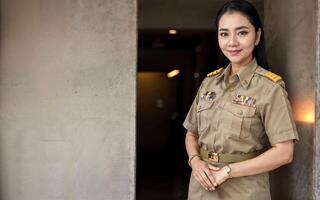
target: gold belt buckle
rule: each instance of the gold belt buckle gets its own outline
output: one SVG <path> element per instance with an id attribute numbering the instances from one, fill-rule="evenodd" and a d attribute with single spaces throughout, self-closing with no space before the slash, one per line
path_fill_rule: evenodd
<path id="1" fill-rule="evenodd" d="M 211 150 L 208 154 L 208 159 L 211 161 L 215 162 L 219 162 L 219 154 L 212 151 Z"/>

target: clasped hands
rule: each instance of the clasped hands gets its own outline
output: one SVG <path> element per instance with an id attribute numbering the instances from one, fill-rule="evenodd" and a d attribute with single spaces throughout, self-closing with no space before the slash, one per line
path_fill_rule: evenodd
<path id="1" fill-rule="evenodd" d="M 196 180 L 200 183 L 205 190 L 209 191 L 213 191 L 220 185 L 226 181 L 229 177 L 226 168 L 222 167 L 223 168 L 216 167 L 205 162 L 198 158 L 193 160 L 191 164 L 192 170 L 192 174 Z"/>

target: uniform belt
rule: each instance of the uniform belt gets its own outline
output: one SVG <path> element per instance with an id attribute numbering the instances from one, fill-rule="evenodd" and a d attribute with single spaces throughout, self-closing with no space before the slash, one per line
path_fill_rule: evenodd
<path id="1" fill-rule="evenodd" d="M 255 157 L 259 155 L 261 153 L 258 151 L 250 153 L 238 154 L 228 154 L 216 153 L 213 151 L 209 151 L 202 148 L 200 148 L 200 155 L 202 160 L 212 163 L 233 163 L 242 161 L 250 159 Z"/>

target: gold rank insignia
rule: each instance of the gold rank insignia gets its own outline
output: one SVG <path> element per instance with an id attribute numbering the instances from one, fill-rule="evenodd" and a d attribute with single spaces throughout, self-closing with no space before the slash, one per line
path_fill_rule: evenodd
<path id="1" fill-rule="evenodd" d="M 221 71 L 222 73 L 223 67 L 220 68 L 208 74 L 207 73 L 207 77 L 212 77 L 218 74 L 220 74 Z"/>
<path id="2" fill-rule="evenodd" d="M 282 79 L 282 77 L 269 71 L 263 75 L 270 79 L 274 82 L 276 82 Z"/>
<path id="3" fill-rule="evenodd" d="M 242 95 L 237 95 L 233 98 L 232 103 L 233 103 L 242 105 L 251 107 L 255 107 L 256 106 L 255 104 L 256 100 L 255 98 Z"/>

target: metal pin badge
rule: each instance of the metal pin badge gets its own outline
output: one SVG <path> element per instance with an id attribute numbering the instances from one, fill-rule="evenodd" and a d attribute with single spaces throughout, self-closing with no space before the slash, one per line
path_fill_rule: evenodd
<path id="1" fill-rule="evenodd" d="M 216 93 L 212 91 L 206 91 L 205 93 L 201 95 L 201 98 L 209 101 L 213 101 L 216 97 Z"/>

